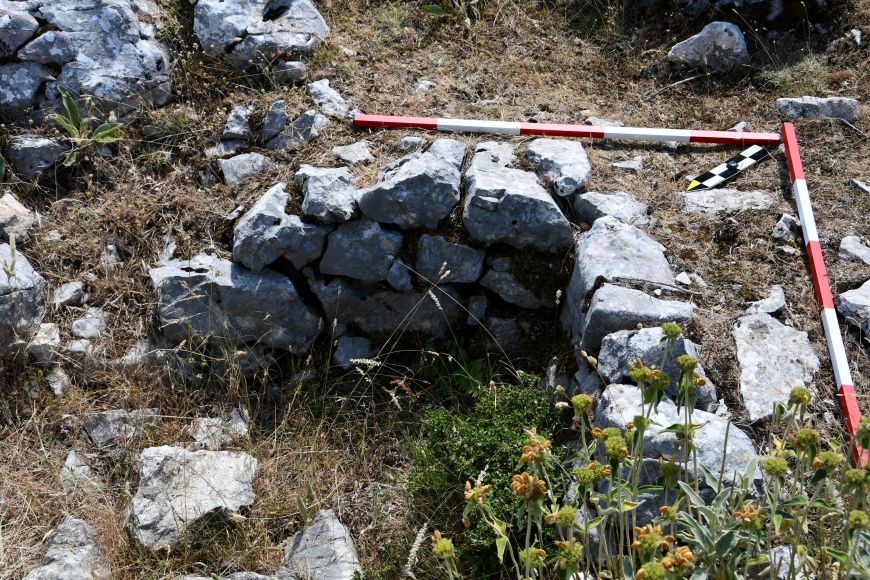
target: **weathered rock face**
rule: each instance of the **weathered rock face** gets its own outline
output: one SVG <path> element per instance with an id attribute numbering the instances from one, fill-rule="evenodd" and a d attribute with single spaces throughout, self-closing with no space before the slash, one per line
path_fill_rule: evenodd
<path id="1" fill-rule="evenodd" d="M 359 560 L 350 533 L 338 519 L 332 510 L 320 510 L 310 524 L 302 531 L 297 533 L 286 547 L 284 555 L 284 567 L 275 574 L 279 580 L 301 579 L 314 580 L 351 580 L 362 571 Z"/>
<path id="2" fill-rule="evenodd" d="M 611 216 L 625 223 L 632 225 L 643 225 L 649 223 L 646 204 L 639 202 L 630 194 L 626 192 L 605 193 L 587 192 L 574 198 L 573 207 L 578 216 L 584 221 L 591 224 L 600 217 Z"/>
<path id="3" fill-rule="evenodd" d="M 38 226 L 39 222 L 39 216 L 20 203 L 17 198 L 10 193 L 6 193 L 0 199 L 0 240 L 7 241 L 14 235 L 17 244 L 25 242 L 34 228 Z"/>
<path id="4" fill-rule="evenodd" d="M 466 148 L 464 144 L 450 139 L 438 139 L 425 152 L 415 152 L 387 166 L 380 175 L 376 184 L 359 192 L 359 204 L 362 211 L 367 217 L 382 223 L 395 224 L 402 228 L 424 227 L 430 229 L 437 227 L 438 223 L 448 215 L 460 199 L 460 171 Z"/>
<path id="5" fill-rule="evenodd" d="M 321 43 L 329 31 L 327 24 L 311 0 L 197 0 L 194 10 L 194 30 L 203 49 L 213 56 L 224 57 L 236 67 L 245 69 L 294 54 L 307 54 Z"/>
<path id="6" fill-rule="evenodd" d="M 219 450 L 223 447 L 247 436 L 248 432 L 248 425 L 239 412 L 234 409 L 227 420 L 209 417 L 194 419 L 190 427 L 190 432 L 195 442 L 190 446 L 196 449 L 205 449 L 215 451 Z"/>
<path id="7" fill-rule="evenodd" d="M 442 236 L 423 235 L 419 238 L 416 270 L 419 274 L 433 283 L 473 283 L 479 279 L 482 271 L 485 257 L 485 251 L 461 244 L 447 242 Z"/>
<path id="8" fill-rule="evenodd" d="M 358 216 L 359 212 L 358 201 L 359 193 L 354 187 L 355 180 L 347 168 L 325 168 L 302 165 L 293 178 L 296 182 L 303 182 L 303 196 L 302 213 L 325 223 L 345 222 Z"/>
<path id="9" fill-rule="evenodd" d="M 93 414 L 85 418 L 83 425 L 85 431 L 96 445 L 102 447 L 112 444 L 123 443 L 129 439 L 141 434 L 145 428 L 154 423 L 159 410 L 155 408 L 140 410 L 135 410 L 128 412 L 122 409 L 111 410 Z"/>
<path id="10" fill-rule="evenodd" d="M 842 119 L 849 122 L 857 121 L 859 114 L 859 102 L 855 99 L 843 97 L 832 97 L 824 98 L 808 96 L 797 98 L 781 98 L 776 100 L 776 107 L 780 114 L 788 118 L 806 118 L 810 119 L 827 118 Z"/>
<path id="11" fill-rule="evenodd" d="M 3 269 L 0 273 L 0 356 L 16 350 L 21 341 L 26 341 L 39 326 L 45 313 L 45 283 L 42 277 L 34 270 L 24 255 L 18 250 L 13 254 L 10 244 L 2 243 L 0 247 L 0 265 Z"/>
<path id="12" fill-rule="evenodd" d="M 70 451 L 59 474 L 60 483 L 62 488 L 67 495 L 76 493 L 87 494 L 97 492 L 102 490 L 103 486 L 87 463 L 74 451 Z"/>
<path id="13" fill-rule="evenodd" d="M 580 141 L 549 139 L 542 139 L 533 140 L 528 146 L 525 157 L 533 167 L 551 182 L 555 193 L 564 197 L 572 195 L 584 189 L 591 173 L 591 166 Z"/>
<path id="14" fill-rule="evenodd" d="M 332 230 L 331 226 L 303 223 L 298 216 L 286 214 L 284 210 L 289 196 L 283 183 L 278 183 L 267 191 L 237 223 L 234 229 L 233 259 L 243 264 L 253 272 L 258 273 L 266 266 L 283 256 L 299 269 L 321 257 L 326 245 L 326 237 Z"/>
<path id="15" fill-rule="evenodd" d="M 345 100 L 334 88 L 330 87 L 330 81 L 327 79 L 323 79 L 308 84 L 307 89 L 318 108 L 325 114 L 329 116 L 341 119 L 349 116 L 349 109 Z"/>
<path id="16" fill-rule="evenodd" d="M 270 150 L 281 150 L 294 151 L 304 144 L 318 137 L 321 131 L 331 124 L 328 119 L 313 109 L 303 113 L 289 125 L 285 127 L 265 144 L 266 148 Z"/>
<path id="17" fill-rule="evenodd" d="M 750 61 L 744 36 L 740 28 L 733 24 L 724 22 L 712 22 L 704 27 L 701 32 L 673 46 L 668 55 L 668 60 L 674 63 L 687 65 L 702 70 L 718 73 L 725 73 Z"/>
<path id="18" fill-rule="evenodd" d="M 140 460 L 139 485 L 130 507 L 127 522 L 127 529 L 132 538 L 146 548 L 154 550 L 169 548 L 183 539 L 189 526 L 214 513 L 236 513 L 255 502 L 253 485 L 258 465 L 257 460 L 245 452 L 217 451 L 189 451 L 176 447 L 163 446 L 143 449 Z"/>
<path id="19" fill-rule="evenodd" d="M 29 573 L 24 580 L 110 580 L 111 574 L 107 560 L 94 528 L 82 520 L 72 517 L 67 517 L 52 533 L 47 541 L 48 548 L 40 566 Z"/>
<path id="20" fill-rule="evenodd" d="M 838 312 L 849 322 L 861 328 L 865 335 L 870 336 L 870 279 L 860 287 L 840 294 L 836 299 L 836 304 Z"/>
<path id="21" fill-rule="evenodd" d="M 27 179 L 33 178 L 43 171 L 52 167 L 71 148 L 67 145 L 60 143 L 52 139 L 30 134 L 22 134 L 11 137 L 10 143 L 5 152 L 5 156 L 18 174 Z"/>
<path id="22" fill-rule="evenodd" d="M 734 189 L 695 189 L 678 193 L 684 199 L 686 211 L 690 213 L 700 213 L 711 214 L 721 212 L 735 212 L 768 209 L 772 204 L 772 198 L 767 194 L 760 191 L 742 191 Z"/>
<path id="23" fill-rule="evenodd" d="M 578 237 L 575 253 L 575 262 L 567 297 L 573 304 L 580 305 L 589 298 L 600 281 L 615 282 L 622 280 L 643 281 L 667 285 L 674 285 L 675 281 L 669 265 L 664 255 L 664 247 L 635 227 L 624 223 L 613 217 L 605 216 L 595 221 L 591 229 Z"/>
<path id="24" fill-rule="evenodd" d="M 676 358 L 683 355 L 688 355 L 698 359 L 698 350 L 696 344 L 682 336 L 677 339 L 669 359 L 662 366 L 664 350 L 660 344 L 664 336 L 662 329 L 658 327 L 638 330 L 620 331 L 608 335 L 603 339 L 598 357 L 597 370 L 608 383 L 624 383 L 629 380 L 627 365 L 640 358 L 645 365 L 654 365 L 672 378 L 666 394 L 676 402 L 678 393 L 678 383 L 680 372 L 676 364 Z M 717 404 L 716 387 L 706 376 L 703 368 L 699 365 L 696 370 L 708 383 L 699 388 L 697 394 L 697 408 L 708 411 L 714 410 Z"/>
<path id="25" fill-rule="evenodd" d="M 259 153 L 245 153 L 226 159 L 221 159 L 217 162 L 220 168 L 226 183 L 231 187 L 236 187 L 251 179 L 258 174 L 271 169 L 274 165 L 270 159 Z"/>
<path id="26" fill-rule="evenodd" d="M 322 320 L 310 307 L 304 304 L 291 280 L 275 272 L 264 271 L 256 275 L 233 263 L 207 254 L 200 254 L 189 260 L 169 261 L 149 271 L 153 287 L 157 290 L 159 316 L 164 335 L 171 342 L 197 337 L 203 339 L 213 336 L 224 337 L 238 344 L 257 343 L 267 347 L 304 352 L 321 330 Z"/>
<path id="27" fill-rule="evenodd" d="M 796 387 L 812 387 L 814 375 L 820 364 L 810 345 L 807 333 L 798 331 L 779 322 L 766 313 L 742 316 L 734 326 L 733 332 L 740 369 L 740 390 L 751 420 L 754 421 L 772 415 L 774 402 L 787 402 L 791 390 Z"/>
<path id="28" fill-rule="evenodd" d="M 750 461 L 758 457 L 750 438 L 736 426 L 731 426 L 726 440 L 727 419 L 699 410 L 694 410 L 691 422 L 702 425 L 696 432 L 696 445 L 699 464 L 718 474 L 722 469 L 724 460 L 723 481 L 727 484 L 733 482 L 737 475 L 744 475 Z M 600 428 L 615 427 L 625 431 L 628 422 L 638 415 L 643 415 L 643 409 L 641 391 L 635 386 L 610 384 L 602 395 L 595 412 L 595 425 Z M 659 404 L 658 411 L 650 415 L 652 423 L 645 432 L 643 449 L 645 457 L 653 458 L 677 456 L 675 434 L 662 432 L 671 424 L 683 424 L 684 418 L 677 409 L 675 404 L 666 399 Z M 703 479 L 702 472 L 693 475 Z M 761 483 L 759 473 L 757 482 Z"/>
<path id="29" fill-rule="evenodd" d="M 401 249 L 403 239 L 401 233 L 383 230 L 377 222 L 365 219 L 358 221 L 344 223 L 335 231 L 329 235 L 327 248 L 320 263 L 321 273 L 345 276 L 365 281 L 376 281 L 385 280 L 392 264 Z"/>
<path id="30" fill-rule="evenodd" d="M 594 350 L 598 348 L 605 336 L 617 331 L 636 329 L 638 324 L 645 326 L 658 326 L 666 322 L 675 322 L 685 328 L 691 323 L 693 308 L 689 303 L 673 300 L 658 299 L 641 291 L 610 284 L 605 284 L 593 294 L 587 313 L 574 313 L 574 343 L 588 350 Z M 571 307 L 570 288 L 568 306 Z"/>
<path id="31" fill-rule="evenodd" d="M 866 265 L 870 265 L 870 247 L 864 244 L 859 237 L 854 235 L 844 237 L 841 241 L 838 255 L 842 259 L 859 262 L 861 262 Z"/>
<path id="32" fill-rule="evenodd" d="M 11 56 L 35 34 L 39 27 L 38 22 L 31 15 L 26 12 L 0 8 L 0 58 L 6 58 Z"/>
<path id="33" fill-rule="evenodd" d="M 555 252 L 569 248 L 573 242 L 573 231 L 569 222 L 551 196 L 542 186 L 534 174 L 507 166 L 514 160 L 508 144 L 492 142 L 478 143 L 470 166 L 465 175 L 466 198 L 463 213 L 464 225 L 474 239 L 487 244 L 503 242 L 519 249 L 530 248 L 546 252 Z"/>
<path id="34" fill-rule="evenodd" d="M 19 93 L 14 96 L 0 88 L 0 112 L 15 116 L 36 105 L 53 108 L 59 104 L 58 84 L 66 87 L 73 96 L 89 96 L 94 107 L 103 112 L 114 111 L 121 116 L 144 106 L 157 106 L 165 104 L 170 99 L 169 58 L 163 46 L 155 40 L 154 27 L 138 19 L 141 13 L 153 18 L 148 3 L 129 0 L 71 0 L 62 4 L 40 0 L 25 3 L 2 0 L 0 10 L 26 10 L 29 15 L 50 29 L 16 50 L 7 48 L 8 55 L 28 62 L 0 66 L 0 86 Z M 46 87 L 44 101 L 37 103 L 37 96 L 44 83 Z"/>
<path id="35" fill-rule="evenodd" d="M 535 309 L 544 307 L 548 305 L 548 301 L 523 285 L 511 271 L 512 261 L 508 258 L 503 257 L 489 260 L 490 267 L 481 279 L 480 284 L 496 294 L 505 302 L 528 309 Z"/>

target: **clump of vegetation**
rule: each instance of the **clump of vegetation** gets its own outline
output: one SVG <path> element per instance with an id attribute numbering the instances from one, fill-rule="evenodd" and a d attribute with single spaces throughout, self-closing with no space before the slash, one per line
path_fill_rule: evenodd
<path id="1" fill-rule="evenodd" d="M 682 421 L 669 426 L 653 423 L 671 378 L 656 367 L 637 362 L 628 367 L 642 394 L 642 410 L 625 429 L 593 427 L 590 418 L 593 398 L 580 394 L 558 402 L 555 407 L 572 412 L 579 443 L 576 453 L 567 454 L 553 446 L 548 434 L 538 428 L 553 425 L 527 407 L 527 413 L 495 412 L 492 399 L 475 415 L 487 428 L 470 429 L 466 421 L 432 412 L 424 424 L 429 428 L 426 452 L 418 460 L 428 484 L 446 494 L 450 473 L 470 472 L 488 459 L 491 468 L 465 481 L 462 521 L 469 530 L 455 546 L 450 536 L 437 530 L 432 538 L 432 554 L 442 565 L 446 579 L 461 578 L 464 570 L 474 577 L 481 576 L 480 561 L 467 547 L 488 545 L 505 574 L 524 580 L 532 578 L 625 577 L 643 580 L 772 577 L 866 578 L 870 573 L 870 518 L 868 514 L 869 469 L 849 466 L 836 442 L 823 442 L 807 411 L 812 396 L 807 389 L 795 388 L 787 404 L 775 405 L 769 455 L 760 462 L 769 482 L 762 491 L 756 485 L 757 462 L 753 460 L 730 482 L 698 462 L 695 434 L 703 426 L 692 419 L 697 388 L 703 384 L 695 359 L 687 354 L 675 359 L 680 372 L 676 402 Z M 653 424 L 675 437 L 675 455 L 660 458 L 660 476 L 654 485 L 641 485 L 645 435 Z M 664 494 L 664 504 L 655 520 L 639 522 L 637 509 L 649 494 Z M 672 323 L 663 325 L 663 361 L 673 355 L 673 347 L 682 330 Z M 853 444 L 870 447 L 870 419 L 865 419 Z M 513 464 L 515 470 L 507 477 L 504 470 Z M 525 399 L 523 406 L 543 402 Z"/>
<path id="2" fill-rule="evenodd" d="M 61 95 L 63 111 L 52 116 L 53 120 L 61 126 L 66 132 L 69 140 L 73 147 L 64 157 L 63 165 L 69 167 L 77 163 L 79 153 L 86 150 L 94 144 L 110 144 L 120 141 L 123 137 L 121 129 L 121 124 L 111 119 L 101 124 L 91 131 L 90 126 L 94 118 L 82 118 L 79 108 L 66 89 L 59 85 L 58 89 Z"/>
<path id="3" fill-rule="evenodd" d="M 824 63 L 815 55 L 809 54 L 802 59 L 790 65 L 770 69 L 763 72 L 759 78 L 771 89 L 784 96 L 796 96 L 811 94 L 823 93 L 827 88 L 826 76 L 828 71 Z"/>

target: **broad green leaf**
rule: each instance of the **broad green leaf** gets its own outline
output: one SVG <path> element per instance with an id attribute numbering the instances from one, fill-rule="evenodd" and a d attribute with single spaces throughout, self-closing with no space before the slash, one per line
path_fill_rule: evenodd
<path id="1" fill-rule="evenodd" d="M 681 489 L 695 506 L 702 506 L 706 505 L 703 499 L 689 486 L 685 482 L 679 481 L 677 483 Z"/>
<path id="2" fill-rule="evenodd" d="M 117 142 L 123 138 L 119 123 L 103 123 L 95 129 L 92 138 L 94 141 L 103 144 Z"/>
<path id="3" fill-rule="evenodd" d="M 74 125 L 65 117 L 56 113 L 52 118 L 57 123 L 68 133 L 69 137 L 74 138 L 78 138 L 80 135 L 78 128 Z"/>
<path id="4" fill-rule="evenodd" d="M 508 540 L 503 536 L 496 539 L 497 555 L 500 563 L 504 562 L 503 561 L 505 552 Z"/>
<path id="5" fill-rule="evenodd" d="M 795 497 L 779 504 L 779 508 L 793 507 L 802 506 L 806 506 L 808 501 L 806 497 L 802 496 L 795 496 Z"/>
<path id="6" fill-rule="evenodd" d="M 62 164 L 62 166 L 69 167 L 75 164 L 77 160 L 77 152 L 78 151 L 74 150 L 67 153 Z"/>
<path id="7" fill-rule="evenodd" d="M 60 86 L 58 88 L 61 95 L 64 108 L 67 114 L 66 116 L 72 126 L 78 128 L 82 122 L 78 106 L 64 87 Z"/>
<path id="8" fill-rule="evenodd" d="M 638 507 L 642 502 L 623 501 L 621 505 L 621 510 L 623 513 L 632 511 Z"/>
<path id="9" fill-rule="evenodd" d="M 623 569 L 623 573 L 625 578 L 633 578 L 635 577 L 633 564 L 632 557 L 625 555 L 622 559 Z"/>
<path id="10" fill-rule="evenodd" d="M 603 522 L 605 518 L 602 516 L 600 516 L 586 522 L 585 530 L 588 531 L 592 530 Z"/>
<path id="11" fill-rule="evenodd" d="M 421 7 L 422 11 L 430 15 L 438 17 L 443 17 L 448 15 L 441 6 L 436 4 L 429 4 Z"/>
<path id="12" fill-rule="evenodd" d="M 849 563 L 849 555 L 845 552 L 841 551 L 825 546 L 823 549 L 829 556 L 846 567 Z"/>
<path id="13" fill-rule="evenodd" d="M 737 544 L 739 539 L 735 531 L 731 530 L 726 533 L 719 538 L 716 543 L 716 554 L 722 558 L 726 557 Z"/>

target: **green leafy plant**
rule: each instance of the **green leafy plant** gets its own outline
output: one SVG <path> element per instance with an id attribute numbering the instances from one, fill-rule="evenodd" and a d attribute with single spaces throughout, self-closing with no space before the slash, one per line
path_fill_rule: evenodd
<path id="1" fill-rule="evenodd" d="M 90 126 L 95 119 L 82 117 L 78 106 L 65 88 L 58 87 L 61 96 L 63 111 L 53 116 L 53 120 L 65 130 L 73 147 L 64 158 L 63 165 L 67 167 L 74 165 L 78 160 L 78 153 L 95 144 L 108 144 L 120 141 L 123 137 L 120 123 L 114 121 L 104 122 L 91 131 Z"/>

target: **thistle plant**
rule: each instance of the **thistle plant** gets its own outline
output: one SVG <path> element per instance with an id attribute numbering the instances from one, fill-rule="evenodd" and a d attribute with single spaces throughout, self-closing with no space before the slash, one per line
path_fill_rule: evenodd
<path id="1" fill-rule="evenodd" d="M 73 166 L 78 160 L 78 154 L 94 144 L 108 144 L 120 141 L 123 137 L 120 124 L 111 119 L 99 125 L 92 132 L 90 128 L 93 118 L 82 118 L 78 105 L 63 86 L 59 86 L 63 111 L 52 116 L 53 120 L 61 126 L 66 132 L 69 140 L 73 147 L 65 156 L 63 163 L 65 167 Z"/>

